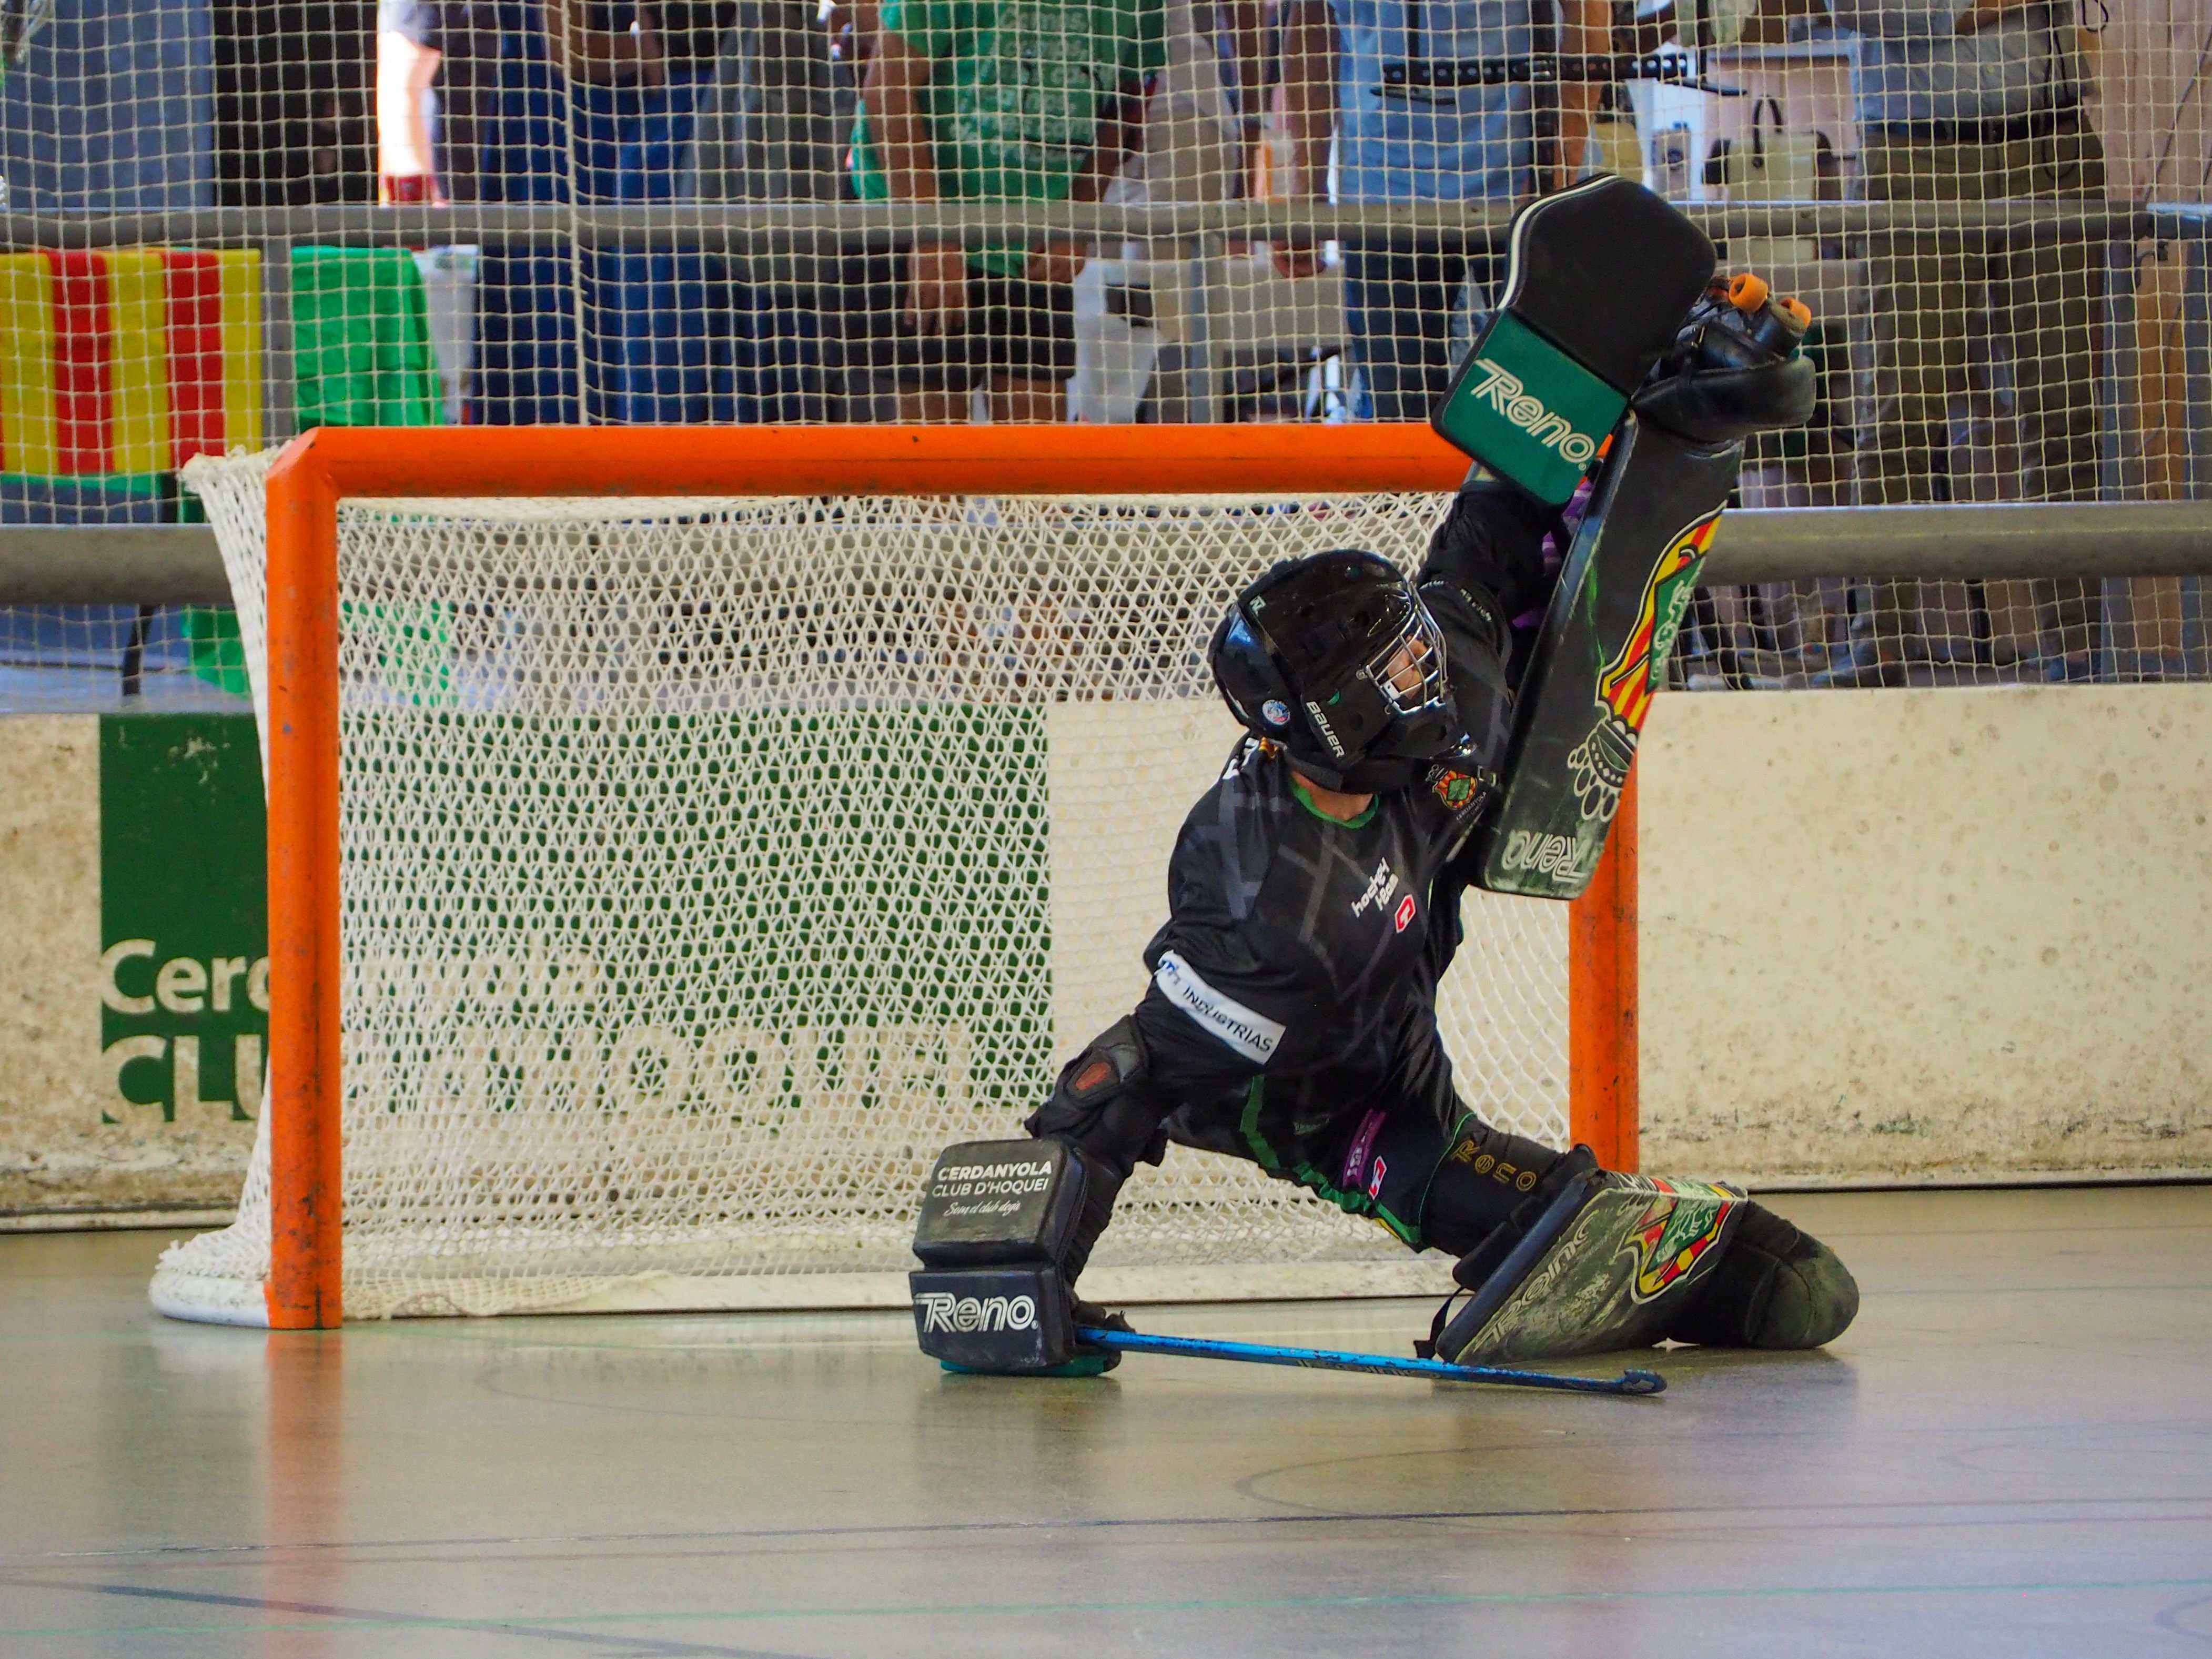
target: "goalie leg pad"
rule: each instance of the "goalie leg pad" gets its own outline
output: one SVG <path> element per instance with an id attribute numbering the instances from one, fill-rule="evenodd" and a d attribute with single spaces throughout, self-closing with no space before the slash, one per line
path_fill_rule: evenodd
<path id="1" fill-rule="evenodd" d="M 1741 1189 L 1723 1185 L 1668 1180 L 1597 1170 L 1593 1161 L 1561 1183 L 1551 1200 L 1485 1277 L 1465 1306 L 1443 1323 L 1436 1339 L 1436 1356 L 1460 1364 L 1491 1364 L 1565 1358 L 1649 1346 L 1667 1337 L 1719 1267 L 1746 1202 Z"/>
<path id="2" fill-rule="evenodd" d="M 923 1268 L 909 1275 L 918 1341 L 923 1352 L 958 1370 L 1031 1375 L 1066 1366 L 1079 1358 L 1075 1306 L 1063 1264 L 1079 1237 L 1091 1180 L 1081 1156 L 1061 1141 L 1018 1139 L 957 1144 L 940 1155 L 925 1188 L 913 1249 Z"/>
<path id="3" fill-rule="evenodd" d="M 1738 1229 L 1701 1294 L 1667 1329 L 1668 1339 L 1682 1342 L 1774 1349 L 1802 1349 L 1822 1346 L 1841 1334 L 1856 1315 L 1860 1297 L 1854 1278 L 1832 1249 L 1758 1203 L 1746 1201 Z"/>

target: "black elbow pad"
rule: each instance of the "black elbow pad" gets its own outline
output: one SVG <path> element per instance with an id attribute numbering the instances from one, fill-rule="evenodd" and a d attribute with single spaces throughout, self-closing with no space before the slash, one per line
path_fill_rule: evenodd
<path id="1" fill-rule="evenodd" d="M 1470 477 L 1433 533 L 1416 585 L 1423 589 L 1441 582 L 1462 592 L 1473 610 L 1493 626 L 1492 642 L 1503 657 L 1512 618 L 1541 601 L 1545 582 L 1542 546 L 1545 537 L 1558 528 L 1558 520 L 1547 507 L 1516 487 L 1494 477 Z"/>
<path id="2" fill-rule="evenodd" d="M 1492 597 L 1447 580 L 1424 585 L 1420 595 L 1445 632 L 1449 684 L 1454 706 L 1472 753 L 1482 766 L 1495 770 L 1502 762 L 1510 727 L 1513 702 L 1509 665 L 1510 649 L 1510 619 L 1498 615 Z"/>

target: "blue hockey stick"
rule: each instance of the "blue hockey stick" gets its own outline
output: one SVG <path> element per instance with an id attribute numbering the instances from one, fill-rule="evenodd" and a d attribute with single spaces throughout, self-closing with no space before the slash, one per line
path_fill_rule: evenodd
<path id="1" fill-rule="evenodd" d="M 1627 1396 L 1657 1395 L 1667 1388 L 1663 1376 L 1647 1370 L 1630 1369 L 1613 1379 L 1568 1376 L 1486 1366 L 1464 1366 L 1436 1360 L 1151 1334 L 1085 1326 L 1077 1329 L 1077 1338 L 1086 1346 L 1127 1352 L 1149 1352 L 1285 1366 L 1425 1378 L 1435 1380 Z"/>

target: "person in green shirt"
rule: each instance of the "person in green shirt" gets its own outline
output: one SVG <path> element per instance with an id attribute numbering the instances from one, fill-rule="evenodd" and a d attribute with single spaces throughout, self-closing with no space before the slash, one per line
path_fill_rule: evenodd
<path id="1" fill-rule="evenodd" d="M 915 201 L 1095 201 L 1140 141 L 1145 101 L 1166 58 L 1165 0 L 884 0 L 878 12 L 853 146 L 854 185 L 861 200 Z M 1074 367 L 1072 284 L 1085 253 L 1076 243 L 1020 236 L 980 246 L 924 237 L 898 256 L 870 258 L 846 290 L 848 365 L 896 376 L 903 421 L 965 420 L 972 392 L 984 389 L 995 422 L 1060 420 L 1065 380 Z"/>

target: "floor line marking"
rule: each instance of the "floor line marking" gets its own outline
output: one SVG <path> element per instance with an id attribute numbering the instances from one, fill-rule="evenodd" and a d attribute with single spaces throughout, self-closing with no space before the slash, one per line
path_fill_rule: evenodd
<path id="1" fill-rule="evenodd" d="M 507 1632 L 538 1640 L 586 1644 L 600 1647 L 617 1644 L 639 1655 L 710 1656 L 714 1659 L 806 1659 L 810 1657 L 766 1650 L 677 1642 L 658 1638 L 600 1634 L 554 1628 L 574 1620 L 514 1618 L 459 1621 L 431 1616 L 323 1605 L 308 1602 L 113 1583 L 80 1584 L 25 1578 L 0 1580 L 15 1585 L 129 1598 L 140 1598 L 314 1615 L 315 1623 L 288 1626 L 258 1623 L 251 1626 L 94 1627 L 119 1633 L 179 1633 L 193 1631 L 251 1631 L 392 1628 L 462 1628 Z M 71 1632 L 33 1630 L 9 1633 L 20 1637 L 48 1636 Z"/>
<path id="2" fill-rule="evenodd" d="M 139 1559 L 252 1557 L 328 1552 L 461 1547 L 645 1544 L 958 1534 L 1040 1533 L 1188 1527 L 1196 1528 L 1423 1522 L 1547 1520 L 1803 1515 L 1816 1517 L 1843 1514 L 1960 1510 L 2196 1506 L 2206 1502 L 2202 1492 L 2166 1496 L 2115 1498 L 2081 1497 L 1740 1504 L 1631 1508 L 1586 1507 L 1364 1511 L 1313 1510 L 1244 1516 L 1135 1516 L 905 1523 L 688 1532 L 517 1535 L 163 1547 L 132 1551 L 59 1552 L 0 1558 L 25 1565 Z"/>
<path id="3" fill-rule="evenodd" d="M 1606 1602 L 1715 1601 L 1868 1595 L 2007 1595 L 2212 1589 L 2212 1577 L 2127 1580 L 1988 1582 L 1910 1585 L 1889 1584 L 1440 1594 L 1076 1602 L 751 1609 L 624 1613 L 578 1613 L 478 1620 L 416 1615 L 337 1617 L 307 1625 L 112 1626 L 30 1628 L 0 1632 L 21 1639 L 88 1635 L 165 1634 L 399 1627 L 544 1632 L 563 1640 L 605 1640 L 570 1627 L 662 1623 L 1048 1615 L 1492 1606 L 1542 1606 Z M 195 1595 L 126 1586 L 99 1587 L 109 1593 L 251 1606 L 265 1605 L 247 1598 Z M 698 1652 L 726 1653 L 745 1650 L 694 1649 Z"/>

